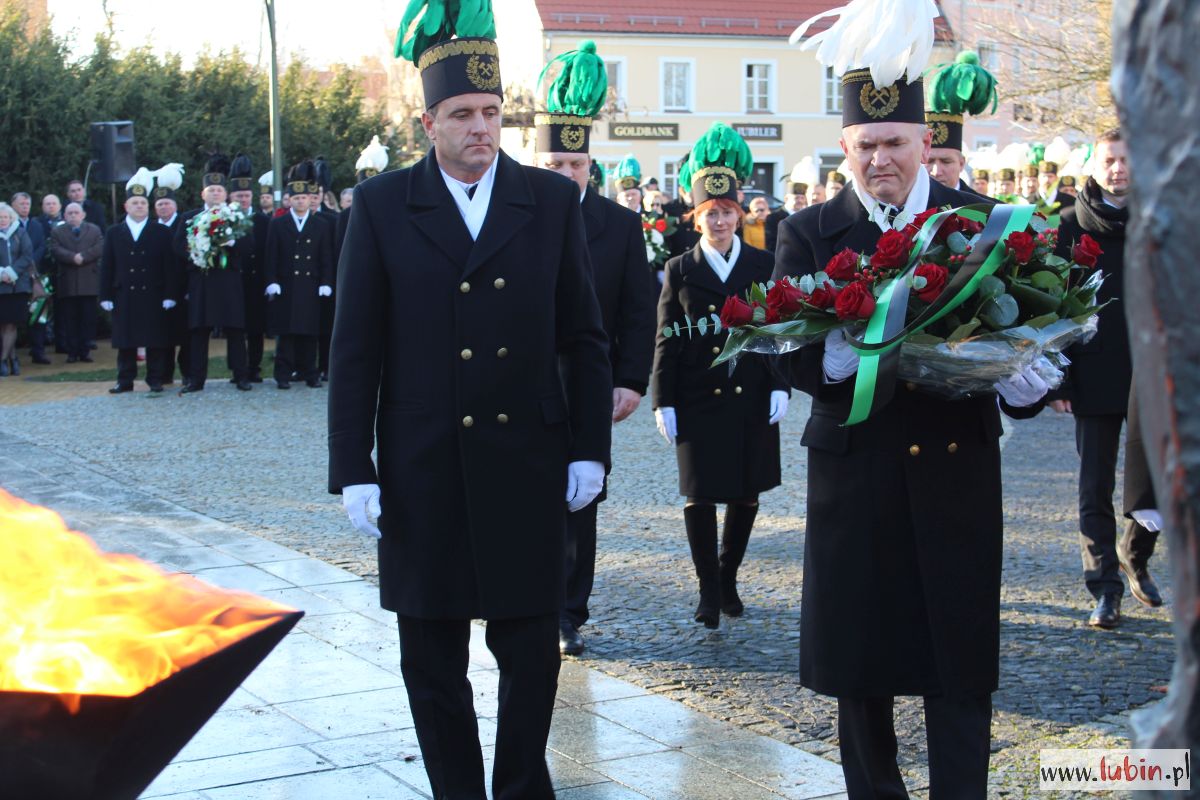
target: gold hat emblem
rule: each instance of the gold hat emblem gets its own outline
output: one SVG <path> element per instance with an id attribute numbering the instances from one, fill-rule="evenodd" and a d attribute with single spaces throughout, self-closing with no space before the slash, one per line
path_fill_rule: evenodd
<path id="1" fill-rule="evenodd" d="M 727 176 L 719 174 L 715 174 L 704 177 L 704 191 L 711 197 L 721 196 L 729 192 L 731 185 L 730 180 Z"/>
<path id="2" fill-rule="evenodd" d="M 900 89 L 893 84 L 878 90 L 872 81 L 867 81 L 861 89 L 859 99 L 862 110 L 873 119 L 881 119 L 886 117 L 898 107 L 900 99 Z"/>
<path id="3" fill-rule="evenodd" d="M 466 75 L 471 84 L 482 91 L 492 91 L 500 86 L 500 77 L 498 64 L 495 58 L 477 55 L 471 55 L 466 64 Z"/>
<path id="4" fill-rule="evenodd" d="M 566 151 L 573 152 L 582 148 L 585 140 L 585 134 L 584 129 L 580 126 L 565 126 L 561 128 L 560 137 L 561 142 Z"/>
<path id="5" fill-rule="evenodd" d="M 950 132 L 947 124 L 943 122 L 935 122 L 930 125 L 932 136 L 932 146 L 939 147 L 945 143 L 949 138 Z"/>

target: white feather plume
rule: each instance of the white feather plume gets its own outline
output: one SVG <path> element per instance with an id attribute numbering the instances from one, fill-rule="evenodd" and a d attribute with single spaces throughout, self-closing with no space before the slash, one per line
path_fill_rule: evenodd
<path id="1" fill-rule="evenodd" d="M 790 36 L 789 43 L 793 45 L 800 41 L 815 22 L 827 17 L 838 16 L 838 20 L 830 28 L 811 37 L 801 46 L 802 51 L 817 48 L 817 59 L 840 76 L 850 69 L 865 68 L 870 70 L 874 84 L 878 87 L 890 86 L 907 74 L 908 84 L 919 79 L 929 62 L 934 44 L 934 19 L 941 14 L 934 0 L 852 0 L 848 4 L 818 14 L 800 25 Z"/>
<path id="2" fill-rule="evenodd" d="M 260 186 L 274 186 L 274 172 L 272 170 L 265 173 L 259 177 L 258 182 Z"/>
<path id="3" fill-rule="evenodd" d="M 154 177 L 152 173 L 144 167 L 140 167 L 131 178 L 127 181 L 126 188 L 127 192 L 135 186 L 142 186 L 147 195 L 154 189 Z"/>
<path id="4" fill-rule="evenodd" d="M 808 186 L 815 185 L 819 180 L 817 168 L 812 156 L 806 156 L 794 166 L 790 174 L 790 182 L 797 183 L 802 183 Z"/>
<path id="5" fill-rule="evenodd" d="M 967 158 L 972 172 L 982 169 L 991 172 L 998 168 L 998 155 L 994 145 L 978 149 Z"/>
<path id="6" fill-rule="evenodd" d="M 1030 163 L 1030 149 L 1028 144 L 1021 142 L 1015 142 L 1008 145 L 1000 151 L 996 164 L 996 169 L 1005 168 L 1019 171 Z"/>
<path id="7" fill-rule="evenodd" d="M 388 164 L 388 156 L 387 147 L 382 145 L 377 135 L 372 138 L 369 145 L 362 150 L 355 166 L 356 170 L 374 169 L 377 173 L 385 171 Z"/>
<path id="8" fill-rule="evenodd" d="M 1060 165 L 1059 176 L 1069 175 L 1081 179 L 1087 174 L 1086 170 L 1088 161 L 1088 149 L 1086 145 L 1081 145 L 1074 149 L 1064 163 Z"/>
<path id="9" fill-rule="evenodd" d="M 173 191 L 181 187 L 183 182 L 184 168 L 181 163 L 169 163 L 150 174 L 157 182 L 158 186 L 169 189 Z"/>
<path id="10" fill-rule="evenodd" d="M 1061 166 L 1069 160 L 1071 155 L 1071 147 L 1062 136 L 1056 136 L 1050 144 L 1045 149 L 1043 159 Z"/>

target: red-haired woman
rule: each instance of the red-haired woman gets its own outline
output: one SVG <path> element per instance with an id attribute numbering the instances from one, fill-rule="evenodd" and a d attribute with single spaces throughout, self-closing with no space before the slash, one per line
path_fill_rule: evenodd
<path id="1" fill-rule="evenodd" d="M 769 371 L 765 360 L 751 355 L 740 360 L 732 376 L 726 366 L 709 368 L 714 356 L 721 351 L 726 334 L 663 337 L 663 328 L 688 318 L 711 320 L 731 295 L 743 296 L 753 282 L 767 283 L 775 266 L 772 254 L 745 244 L 735 235 L 744 217 L 736 198 L 737 180 L 734 170 L 714 165 L 696 170 L 691 186 L 696 209 L 687 217 L 701 234 L 701 241 L 690 251 L 668 260 L 658 310 L 658 333 L 652 377 L 652 394 L 658 428 L 666 440 L 677 448 L 680 493 L 685 496 L 684 521 L 701 594 L 694 619 L 710 628 L 718 627 L 720 611 L 734 617 L 743 614 L 743 604 L 737 594 L 736 573 L 744 556 L 758 507 L 758 494 L 781 484 L 778 422 L 787 410 L 789 388 Z M 724 527 L 718 552 L 717 504 L 726 505 Z"/>

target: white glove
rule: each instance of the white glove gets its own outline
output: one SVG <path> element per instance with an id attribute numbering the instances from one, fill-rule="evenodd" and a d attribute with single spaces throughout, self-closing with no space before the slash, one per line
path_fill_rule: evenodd
<path id="1" fill-rule="evenodd" d="M 164 299 L 162 302 L 162 309 L 167 310 L 173 309 L 176 305 L 176 301 L 169 299 Z"/>
<path id="2" fill-rule="evenodd" d="M 662 407 L 654 410 L 655 418 L 658 430 L 668 444 L 675 444 L 677 433 L 677 426 L 675 410 L 673 407 Z"/>
<path id="3" fill-rule="evenodd" d="M 998 394 L 1012 407 L 1026 407 L 1035 404 L 1049 391 L 1049 385 L 1031 367 L 1027 367 L 1020 373 L 1014 376 L 997 382 L 994 387 Z"/>
<path id="4" fill-rule="evenodd" d="M 112 311 L 114 307 L 114 302 L 105 300 L 107 301 L 100 301 L 99 306 L 104 310 L 108 312 Z"/>
<path id="5" fill-rule="evenodd" d="M 1160 512 L 1156 509 L 1139 509 L 1131 512 L 1132 518 L 1148 531 L 1153 532 L 1160 532 L 1163 526 L 1163 522 Z"/>
<path id="6" fill-rule="evenodd" d="M 788 409 L 789 403 L 789 396 L 787 392 L 780 390 L 773 390 L 770 395 L 770 413 L 768 424 L 777 424 L 785 415 Z"/>
<path id="7" fill-rule="evenodd" d="M 381 532 L 372 520 L 377 520 L 381 513 L 380 500 L 380 487 L 375 484 L 360 484 L 343 487 L 343 505 L 355 529 L 367 536 L 377 539 L 381 538 Z"/>
<path id="8" fill-rule="evenodd" d="M 330 297 L 332 294 L 332 287 L 324 285 L 318 287 L 318 295 L 322 297 Z"/>
<path id="9" fill-rule="evenodd" d="M 14 269 L 9 266 L 0 267 L 0 282 L 9 283 L 16 283 L 18 276 Z"/>
<path id="10" fill-rule="evenodd" d="M 860 358 L 857 352 L 850 346 L 845 337 L 844 329 L 838 328 L 829 332 L 825 339 L 825 347 L 823 359 L 823 370 L 828 381 L 836 383 L 845 380 L 857 372 Z"/>
<path id="11" fill-rule="evenodd" d="M 578 511 L 593 502 L 603 488 L 605 471 L 603 463 L 592 461 L 579 461 L 568 464 L 568 483 L 566 497 L 569 512 Z"/>
<path id="12" fill-rule="evenodd" d="M 273 296 L 281 294 L 281 286 L 277 283 L 272 283 L 267 286 L 264 293 L 268 296 Z"/>

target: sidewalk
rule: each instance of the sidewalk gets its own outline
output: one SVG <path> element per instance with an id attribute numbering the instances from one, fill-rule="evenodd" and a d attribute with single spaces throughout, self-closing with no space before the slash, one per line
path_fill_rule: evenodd
<path id="1" fill-rule="evenodd" d="M 105 550 L 134 553 L 169 570 L 185 571 L 217 585 L 248 590 L 304 610 L 306 616 L 142 796 L 180 800 L 345 800 L 429 798 L 429 791 L 403 688 L 394 615 L 378 608 L 377 588 L 351 573 L 112 480 L 77 459 L 49 452 L 12 435 L 0 433 L 0 471 L 6 491 L 61 513 L 72 528 L 86 532 Z M 564 660 L 547 758 L 558 797 L 573 800 L 652 798 L 692 800 L 789 798 L 793 800 L 845 797 L 840 767 L 813 755 L 692 710 L 683 704 Z M 471 675 L 488 772 L 494 740 L 498 672 L 477 625 L 471 638 Z"/>

